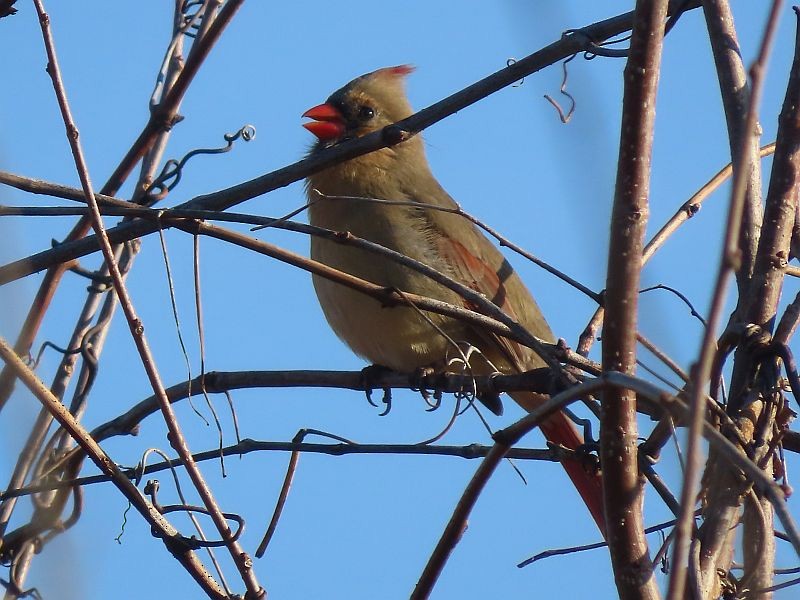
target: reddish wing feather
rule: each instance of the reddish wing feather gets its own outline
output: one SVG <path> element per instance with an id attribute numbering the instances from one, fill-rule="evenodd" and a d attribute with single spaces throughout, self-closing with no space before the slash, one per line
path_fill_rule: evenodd
<path id="1" fill-rule="evenodd" d="M 460 243 L 442 235 L 439 240 L 441 254 L 456 271 L 455 277 L 473 289 L 483 294 L 513 319 L 518 320 L 507 299 L 505 288 L 497 273 Z M 561 462 L 590 511 L 601 532 L 605 535 L 605 522 L 603 506 L 602 481 L 598 474 L 587 472 L 579 462 L 571 460 Z M 558 412 L 539 425 L 548 441 L 573 450 L 577 449 L 585 442 L 568 417 L 562 412 Z M 523 371 L 525 363 L 520 345 L 512 340 L 492 334 L 491 339 L 496 342 L 511 363 Z M 515 393 L 511 395 L 525 406 L 528 394 Z M 476 309 L 465 301 L 465 307 Z"/>
<path id="2" fill-rule="evenodd" d="M 439 248 L 442 255 L 456 271 L 455 278 L 474 290 L 484 295 L 512 319 L 517 320 L 513 309 L 508 301 L 505 287 L 496 272 L 488 266 L 485 262 L 474 255 L 458 241 L 442 235 L 439 239 Z M 523 368 L 524 362 L 522 350 L 518 344 L 512 340 L 492 334 L 491 339 L 495 341 L 511 363 L 519 369 Z M 464 300 L 465 307 L 480 312 L 478 308 Z"/>

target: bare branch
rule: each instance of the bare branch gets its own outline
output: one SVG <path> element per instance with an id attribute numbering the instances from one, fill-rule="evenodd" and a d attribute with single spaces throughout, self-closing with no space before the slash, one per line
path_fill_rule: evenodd
<path id="1" fill-rule="evenodd" d="M 381 131 L 345 142 L 310 157 L 247 182 L 184 202 L 179 208 L 214 210 L 225 210 L 247 200 L 293 183 L 330 166 L 403 141 L 450 115 L 527 76 L 582 50 L 589 49 L 590 45 L 607 39 L 631 28 L 634 13 L 627 13 L 570 32 L 561 39 L 517 62 Z M 55 264 L 64 263 L 97 251 L 99 247 L 94 236 L 82 240 L 65 242 L 56 248 L 39 253 L 0 267 L 0 286 Z M 134 221 L 108 230 L 109 238 L 116 243 L 153 233 L 155 229 L 152 223 Z"/>
<path id="2" fill-rule="evenodd" d="M 264 596 L 265 592 L 258 583 L 250 561 L 238 541 L 231 536 L 230 528 L 202 475 L 194 462 L 171 406 L 167 398 L 144 333 L 144 325 L 137 315 L 114 257 L 114 251 L 106 234 L 94 196 L 94 192 L 79 140 L 78 129 L 73 120 L 61 77 L 49 24 L 49 18 L 46 14 L 41 0 L 34 0 L 42 28 L 49 62 L 48 67 L 64 122 L 79 178 L 91 211 L 90 218 L 95 234 L 99 240 L 105 263 L 110 273 L 119 302 L 127 320 L 135 344 L 152 387 L 157 397 L 170 435 L 170 442 L 177 452 L 209 514 L 226 545 L 248 591 L 248 595 L 254 599 Z"/>
<path id="3" fill-rule="evenodd" d="M 704 0 L 703 9 L 715 62 L 726 119 L 732 164 L 744 169 L 743 176 L 746 188 L 739 242 L 741 253 L 741 266 L 736 272 L 740 295 L 745 295 L 754 267 L 756 247 L 758 243 L 762 219 L 761 194 L 761 167 L 759 159 L 758 138 L 746 126 L 750 95 L 745 67 L 742 60 L 731 9 L 728 0 Z"/>
<path id="4" fill-rule="evenodd" d="M 635 19 L 624 77 L 624 89 L 619 158 L 611 225 L 606 286 L 602 353 L 603 370 L 634 374 L 636 367 L 637 311 L 642 253 L 649 210 L 650 167 L 664 24 L 668 2 L 640 0 L 636 4 Z M 644 479 L 640 474 L 636 452 L 638 433 L 636 418 L 636 395 L 630 390 L 615 388 L 604 391 L 602 398 L 600 449 L 608 540 L 617 588 L 621 598 L 659 598 L 659 593 L 652 571 L 642 515 Z"/>
<path id="5" fill-rule="evenodd" d="M 185 92 L 208 54 L 243 2 L 243 0 L 228 0 L 205 37 L 196 40 L 197 47 L 174 83 L 167 96 L 152 111 L 148 122 L 142 132 L 105 185 L 99 190 L 102 194 L 113 195 L 118 191 L 136 164 L 161 132 L 172 127 Z M 20 356 L 29 352 L 50 302 L 70 261 L 55 261 L 37 270 L 48 269 L 41 283 L 16 342 L 15 349 Z M 0 375 L 0 411 L 13 391 L 14 382 L 8 369 L 4 369 Z M 79 240 L 89 231 L 90 226 L 88 218 L 82 218 L 73 228 L 64 240 L 65 244 Z M 96 244 L 95 251 L 100 248 Z"/>
<path id="6" fill-rule="evenodd" d="M 254 440 L 249 438 L 245 438 L 236 444 L 224 447 L 222 451 L 224 456 L 241 456 L 256 452 L 296 452 L 338 456 L 367 454 L 372 455 L 399 455 L 446 456 L 472 460 L 485 457 L 492 447 L 473 443 L 463 446 L 405 444 L 372 444 L 346 443 L 328 444 L 291 441 L 287 442 Z M 109 482 L 112 478 L 103 474 L 58 481 L 51 480 L 15 489 L 10 489 L 0 493 L 0 500 L 24 496 L 47 491 Z M 505 457 L 520 460 L 559 462 L 566 459 L 577 459 L 573 453 L 565 449 L 553 447 L 548 449 L 520 448 L 511 448 Z M 142 468 L 121 469 L 122 474 L 131 479 L 174 468 L 177 461 L 172 460 L 149 464 Z M 196 462 L 202 462 L 219 459 L 220 449 L 215 449 L 196 453 L 192 456 Z"/>

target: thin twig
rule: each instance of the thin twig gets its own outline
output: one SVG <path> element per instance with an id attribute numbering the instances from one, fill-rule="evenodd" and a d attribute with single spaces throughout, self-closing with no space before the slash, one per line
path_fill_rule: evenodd
<path id="1" fill-rule="evenodd" d="M 685 382 L 689 380 L 688 374 L 671 358 L 647 338 L 640 333 L 637 333 L 637 341 L 642 344 L 645 348 L 655 356 Z"/>
<path id="2" fill-rule="evenodd" d="M 461 207 L 453 208 L 419 202 L 349 196 L 327 195 L 315 190 L 318 195 L 326 200 L 342 200 L 378 203 L 393 206 L 406 206 L 455 214 L 464 218 L 483 230 L 498 241 L 501 247 L 506 247 L 555 276 L 584 294 L 597 303 L 602 304 L 601 294 L 596 293 L 581 283 L 525 250 L 476 217 L 465 211 Z"/>
<path id="3" fill-rule="evenodd" d="M 136 164 L 161 132 L 173 125 L 180 104 L 186 91 L 208 54 L 236 13 L 244 0 L 229 0 L 216 19 L 214 25 L 203 38 L 196 40 L 197 47 L 174 82 L 167 95 L 155 110 L 151 111 L 150 117 L 146 126 L 100 191 L 102 194 L 113 195 L 118 191 Z M 14 347 L 20 356 L 29 352 L 51 300 L 69 263 L 68 261 L 56 261 L 37 270 L 48 269 L 37 291 Z M 9 370 L 5 368 L 0 375 L 0 411 L 4 406 L 13 390 L 14 381 Z M 80 240 L 90 229 L 90 221 L 84 217 L 73 228 L 64 241 L 65 245 Z M 94 244 L 95 251 L 99 249 L 96 238 Z"/>
<path id="4" fill-rule="evenodd" d="M 206 571 L 192 550 L 179 542 L 180 534 L 140 493 L 136 487 L 92 437 L 69 412 L 63 405 L 23 362 L 5 340 L 0 337 L 0 357 L 39 401 L 68 432 L 95 464 L 117 487 L 146 520 L 164 542 L 170 552 L 187 570 L 209 596 L 213 598 L 222 599 L 228 597 Z"/>
<path id="5" fill-rule="evenodd" d="M 577 553 L 604 547 L 609 544 L 605 541 L 597 542 L 583 545 L 543 551 L 517 564 L 517 568 L 523 568 L 535 562 L 551 557 Z M 661 531 L 676 524 L 674 519 L 645 528 L 645 533 L 648 534 Z"/>
<path id="6" fill-rule="evenodd" d="M 460 446 L 405 444 L 368 444 L 348 443 L 328 444 L 299 442 L 262 441 L 245 438 L 236 444 L 222 448 L 225 456 L 241 456 L 256 452 L 296 452 L 322 454 L 332 456 L 359 455 L 391 455 L 444 456 L 472 460 L 485 457 L 492 447 L 473 443 Z M 0 496 L 3 500 L 47 491 L 109 482 L 111 478 L 104 474 L 61 480 L 49 480 L 14 489 L 5 490 Z M 506 456 L 513 459 L 553 462 L 558 462 L 575 458 L 574 454 L 558 446 L 545 449 L 525 448 L 512 448 Z M 151 474 L 169 469 L 176 461 L 147 464 L 143 471 L 137 468 L 121 469 L 122 474 L 131 479 L 141 475 Z M 215 449 L 196 453 L 192 456 L 196 462 L 202 462 L 219 459 L 219 449 Z"/>

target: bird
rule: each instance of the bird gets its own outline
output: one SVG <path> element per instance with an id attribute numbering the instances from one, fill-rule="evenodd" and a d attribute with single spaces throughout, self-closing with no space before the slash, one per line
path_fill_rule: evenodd
<path id="1" fill-rule="evenodd" d="M 305 179 L 311 225 L 358 236 L 415 259 L 480 293 L 537 337 L 550 342 L 555 338 L 535 300 L 503 254 L 474 224 L 452 210 L 459 207 L 430 171 L 421 134 L 396 144 L 353 158 L 314 173 Z M 529 347 L 455 318 L 432 313 L 423 314 L 409 306 L 384 306 L 379 300 L 315 274 L 312 281 L 325 318 L 337 336 L 359 356 L 374 364 L 407 374 L 426 369 L 442 370 L 469 358 L 469 374 L 518 373 L 546 366 L 544 361 Z M 382 68 L 355 78 L 329 96 L 326 101 L 306 111 L 304 127 L 317 138 L 308 155 L 314 155 L 344 141 L 382 130 L 414 114 L 405 92 L 405 79 L 415 69 L 410 64 Z M 310 258 L 334 268 L 382 286 L 435 299 L 466 308 L 474 308 L 456 292 L 391 258 L 320 236 L 311 236 Z M 574 460 L 563 460 L 564 467 L 602 533 L 605 533 L 601 475 Z M 548 441 L 575 451 L 585 444 L 582 436 L 566 414 L 559 411 L 539 425 Z M 512 392 L 511 397 L 526 410 L 531 411 L 544 401 L 543 396 L 527 392 Z M 480 398 L 495 415 L 503 412 L 499 399 Z"/>

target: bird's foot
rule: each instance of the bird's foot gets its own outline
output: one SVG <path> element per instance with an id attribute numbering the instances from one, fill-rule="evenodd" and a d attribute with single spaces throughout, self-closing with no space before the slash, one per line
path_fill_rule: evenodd
<path id="1" fill-rule="evenodd" d="M 376 388 L 375 381 L 380 379 L 384 375 L 393 371 L 382 365 L 373 364 L 362 369 L 361 374 L 361 384 L 365 392 L 366 398 L 370 405 L 379 408 L 379 405 L 374 402 L 372 398 L 372 391 Z M 390 412 L 392 399 L 391 388 L 387 387 L 379 386 L 383 391 L 382 401 L 386 408 L 381 412 L 379 416 L 385 416 Z"/>
<path id="2" fill-rule="evenodd" d="M 471 377 L 476 373 L 502 374 L 487 356 L 477 347 L 468 342 L 457 342 L 458 350 L 457 355 L 450 356 L 447 361 L 447 371 L 454 373 Z M 464 411 L 474 405 L 474 400 L 477 399 L 493 413 L 499 416 L 503 414 L 503 407 L 499 392 L 492 390 L 477 390 L 473 381 L 472 389 L 466 389 L 460 394 L 461 398 L 468 401 Z"/>
<path id="3" fill-rule="evenodd" d="M 437 369 L 430 367 L 418 367 L 410 377 L 411 385 L 411 389 L 419 392 L 421 396 L 429 408 L 425 409 L 429 412 L 436 410 L 440 407 L 443 393 L 434 381 L 434 386 L 430 385 L 432 377 L 438 373 Z"/>
<path id="4" fill-rule="evenodd" d="M 575 449 L 574 453 L 576 458 L 581 464 L 587 472 L 593 473 L 597 473 L 601 472 L 601 467 L 599 453 L 599 443 L 595 442 L 582 444 Z"/>

